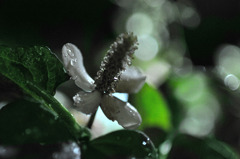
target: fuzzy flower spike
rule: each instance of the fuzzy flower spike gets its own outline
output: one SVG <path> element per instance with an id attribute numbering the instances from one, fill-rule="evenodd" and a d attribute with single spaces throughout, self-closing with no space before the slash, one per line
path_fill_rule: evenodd
<path id="1" fill-rule="evenodd" d="M 99 105 L 106 116 L 112 121 L 116 120 L 121 126 L 127 129 L 135 129 L 140 125 L 142 120 L 140 115 L 138 112 L 130 103 L 121 101 L 121 100 L 113 96 L 112 93 L 116 92 L 135 93 L 139 91 L 142 87 L 145 81 L 146 77 L 135 67 L 130 66 L 132 57 L 134 52 L 137 48 L 137 37 L 130 33 L 126 33 L 120 35 L 112 45 L 104 58 L 101 64 L 100 69 L 97 73 L 94 81 L 87 73 L 83 64 L 83 60 L 82 55 L 80 51 L 75 45 L 68 43 L 63 46 L 62 51 L 63 62 L 64 66 L 68 73 L 75 82 L 78 87 L 82 89 L 81 91 L 76 94 L 73 98 L 74 102 L 74 107 L 78 110 L 86 114 L 91 114 L 95 112 Z"/>

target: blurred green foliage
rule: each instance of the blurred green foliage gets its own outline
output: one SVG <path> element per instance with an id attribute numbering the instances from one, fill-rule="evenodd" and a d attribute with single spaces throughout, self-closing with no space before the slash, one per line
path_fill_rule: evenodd
<path id="1" fill-rule="evenodd" d="M 156 89 L 148 84 L 145 84 L 141 90 L 136 94 L 131 96 L 130 102 L 135 106 L 141 115 L 142 117 L 142 125 L 141 123 L 140 129 L 144 129 L 150 127 L 157 127 L 161 128 L 166 131 L 170 131 L 172 127 L 171 120 L 171 115 L 166 102 L 164 98 L 160 92 Z"/>
<path id="2" fill-rule="evenodd" d="M 0 110 L 0 138 L 1 144 L 11 145 L 31 143 L 39 143 L 46 144 L 72 140 L 76 139 L 68 130 L 63 121 L 57 114 L 51 111 L 41 104 L 36 102 L 24 100 L 19 100 L 21 101 L 14 102 L 6 106 Z"/>

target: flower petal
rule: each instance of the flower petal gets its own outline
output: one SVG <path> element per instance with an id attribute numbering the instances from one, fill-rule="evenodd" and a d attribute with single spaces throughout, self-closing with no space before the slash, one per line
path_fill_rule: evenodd
<path id="1" fill-rule="evenodd" d="M 101 93 L 99 91 L 87 92 L 82 91 L 78 92 L 73 98 L 74 102 L 74 108 L 79 111 L 83 112 L 81 113 L 89 114 L 93 113 L 98 107 L 100 103 L 101 99 Z"/>
<path id="2" fill-rule="evenodd" d="M 121 101 L 117 98 L 110 95 L 104 95 L 101 102 L 101 107 L 105 115 L 112 121 L 117 120 L 118 124 L 127 129 L 135 129 L 141 124 L 142 120 L 140 115 L 138 112 L 130 103 Z"/>
<path id="3" fill-rule="evenodd" d="M 74 45 L 70 43 L 68 43 L 64 45 L 62 49 L 62 54 L 63 62 L 64 66 L 68 73 L 75 82 L 76 85 L 85 91 L 89 92 L 93 91 L 95 87 L 94 82 L 94 81 L 87 73 L 83 64 L 83 58 L 80 50 Z"/>
<path id="4" fill-rule="evenodd" d="M 120 77 L 120 79 L 117 84 L 116 89 L 115 87 L 116 92 L 132 93 L 136 93 L 141 89 L 145 82 L 146 78 L 146 76 L 142 74 L 140 70 L 136 67 L 130 66 L 132 67 L 127 67 L 125 71 L 123 71 Z"/>

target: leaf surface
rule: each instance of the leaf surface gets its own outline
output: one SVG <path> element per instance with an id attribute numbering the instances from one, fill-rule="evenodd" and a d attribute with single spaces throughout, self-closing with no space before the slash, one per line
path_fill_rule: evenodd
<path id="1" fill-rule="evenodd" d="M 134 95 L 130 95 L 130 101 L 137 109 L 141 115 L 142 117 L 142 123 L 140 127 L 140 128 L 155 127 L 159 127 L 165 130 L 167 130 L 171 129 L 172 125 L 171 124 L 171 114 L 165 101 L 163 96 L 162 95 L 158 90 L 147 84 L 145 84 L 141 90 L 141 91 Z"/>
<path id="2" fill-rule="evenodd" d="M 85 157 L 86 155 L 88 159 L 94 158 L 104 159 L 109 158 L 130 158 L 128 157 L 137 158 L 156 158 L 157 156 L 154 145 L 153 144 L 149 138 L 143 133 L 138 131 L 126 130 L 119 130 L 100 137 L 93 140 L 87 145 L 87 148 L 84 153 Z"/>
<path id="3" fill-rule="evenodd" d="M 18 86 L 23 90 L 23 92 L 29 96 L 42 105 L 47 110 L 56 115 L 61 121 L 64 126 L 62 127 L 66 127 L 70 134 L 77 139 L 78 138 L 83 138 L 89 136 L 89 134 L 87 130 L 80 127 L 72 116 L 65 107 L 62 106 L 53 96 L 55 92 L 56 87 L 61 83 L 67 80 L 68 76 L 64 73 L 62 64 L 58 60 L 47 47 L 36 46 L 28 48 L 9 48 L 4 46 L 0 46 L 0 73 Z M 25 122 L 24 125 L 29 123 Z M 29 118 L 29 122 L 31 121 Z"/>

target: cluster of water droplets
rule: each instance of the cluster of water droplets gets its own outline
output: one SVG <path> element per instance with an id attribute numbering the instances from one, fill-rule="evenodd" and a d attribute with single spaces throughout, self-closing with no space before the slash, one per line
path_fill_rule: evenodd
<path id="1" fill-rule="evenodd" d="M 77 63 L 77 59 L 71 59 L 70 64 L 73 66 Z"/>
<path id="2" fill-rule="evenodd" d="M 120 34 L 119 36 L 113 44 L 111 44 L 110 48 L 108 51 L 101 64 L 100 69 L 97 73 L 97 75 L 95 79 L 96 87 L 100 92 L 107 93 L 111 93 L 115 92 L 115 88 L 120 78 L 122 71 L 126 69 L 126 66 L 131 65 L 131 59 L 132 61 L 134 51 L 137 49 L 137 37 L 135 36 L 131 33 Z"/>
<path id="3" fill-rule="evenodd" d="M 71 49 L 67 49 L 67 53 L 70 57 L 74 57 L 74 54 Z"/>
<path id="4" fill-rule="evenodd" d="M 73 99 L 75 103 L 79 104 L 82 100 L 79 94 L 77 93 L 74 97 L 73 95 Z"/>

